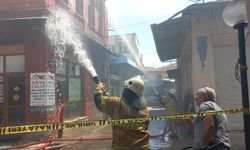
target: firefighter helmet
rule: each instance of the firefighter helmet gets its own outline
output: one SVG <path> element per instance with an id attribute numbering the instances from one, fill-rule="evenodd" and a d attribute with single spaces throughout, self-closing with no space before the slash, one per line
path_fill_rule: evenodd
<path id="1" fill-rule="evenodd" d="M 125 81 L 125 88 L 129 89 L 135 93 L 139 98 L 142 98 L 142 96 L 144 89 L 144 84 L 143 80 L 142 80 L 138 78 L 134 77 L 135 78 L 131 78 Z"/>

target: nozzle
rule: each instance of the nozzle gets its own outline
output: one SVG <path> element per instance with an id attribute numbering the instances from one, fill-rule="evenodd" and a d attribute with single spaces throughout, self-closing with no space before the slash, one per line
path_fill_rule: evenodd
<path id="1" fill-rule="evenodd" d="M 98 76 L 94 76 L 96 77 L 93 77 L 93 79 L 97 85 L 98 84 L 101 82 L 99 77 Z"/>

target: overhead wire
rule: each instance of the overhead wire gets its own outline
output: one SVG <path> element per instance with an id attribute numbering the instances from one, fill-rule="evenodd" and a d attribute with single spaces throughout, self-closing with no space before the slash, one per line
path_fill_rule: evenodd
<path id="1" fill-rule="evenodd" d="M 136 26 L 147 24 L 153 21 L 154 21 L 165 18 L 168 16 L 166 15 L 152 19 L 137 23 L 131 24 L 126 25 L 113 28 L 109 29 L 112 31 L 113 30 L 126 28 Z"/>

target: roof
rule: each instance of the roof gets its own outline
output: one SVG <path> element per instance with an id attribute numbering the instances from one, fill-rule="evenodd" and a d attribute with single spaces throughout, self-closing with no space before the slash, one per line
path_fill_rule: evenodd
<path id="1" fill-rule="evenodd" d="M 178 57 L 180 53 L 183 37 L 184 37 L 187 24 L 188 24 L 187 20 L 185 20 L 181 17 L 173 19 L 172 19 L 159 24 L 155 24 L 151 25 L 151 27 L 153 34 L 154 40 L 158 55 L 161 61 L 163 61 L 178 58 Z"/>
<path id="2" fill-rule="evenodd" d="M 226 1 L 217 1 L 205 3 L 195 4 L 193 4 L 189 6 L 183 10 L 182 11 L 183 13 L 187 13 L 188 11 L 192 11 L 196 10 L 194 11 L 199 10 L 197 11 L 201 10 L 203 11 L 206 10 L 217 9 L 223 7 L 223 9 L 225 5 L 230 1 L 233 1 L 231 0 L 226 0 L 228 1 L 224 0 Z"/>
<path id="3" fill-rule="evenodd" d="M 163 66 L 158 68 L 152 67 L 144 67 L 144 72 L 164 72 L 168 70 L 176 69 L 177 68 L 177 64 L 175 63 L 173 64 L 171 64 Z"/>
<path id="4" fill-rule="evenodd" d="M 210 3 L 198 4 L 194 4 L 189 6 L 163 22 L 158 24 L 152 24 L 151 27 L 158 55 L 161 61 L 165 61 L 167 60 L 179 58 L 182 47 L 182 45 L 185 39 L 184 39 L 187 32 L 191 28 L 191 24 L 190 15 L 197 14 L 207 11 L 211 11 L 211 9 L 221 9 L 228 3 L 226 2 L 208 2 Z M 174 18 L 174 17 L 180 14 L 182 13 L 182 17 Z"/>

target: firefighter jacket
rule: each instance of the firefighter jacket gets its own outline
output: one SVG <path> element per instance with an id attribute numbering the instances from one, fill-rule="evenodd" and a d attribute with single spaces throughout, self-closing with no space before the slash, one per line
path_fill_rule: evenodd
<path id="1" fill-rule="evenodd" d="M 149 125 L 149 121 L 145 121 L 147 122 L 138 122 L 119 125 L 112 125 L 113 133 L 113 141 L 112 145 L 113 149 L 118 150 L 122 150 L 127 149 L 125 150 L 145 149 L 149 148 L 148 139 L 149 141 L 149 135 L 147 131 Z M 146 107 L 139 109 L 132 108 L 127 105 L 123 99 L 124 98 L 116 97 L 112 97 L 103 95 L 103 90 L 97 88 L 94 94 L 94 97 L 95 103 L 97 107 L 100 111 L 105 113 L 109 115 L 112 119 L 116 119 L 137 118 L 148 117 L 149 113 Z"/>
<path id="2" fill-rule="evenodd" d="M 177 112 L 177 101 L 172 98 L 168 96 L 167 96 L 164 101 L 165 101 L 166 114 L 169 115 L 175 115 Z"/>

